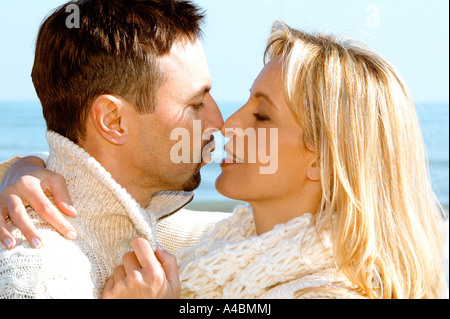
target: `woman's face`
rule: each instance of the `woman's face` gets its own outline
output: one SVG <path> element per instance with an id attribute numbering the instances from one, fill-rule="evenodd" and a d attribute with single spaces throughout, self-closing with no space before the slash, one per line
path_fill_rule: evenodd
<path id="1" fill-rule="evenodd" d="M 250 91 L 250 97 L 247 103 L 227 120 L 222 129 L 222 134 L 231 140 L 224 146 L 228 158 L 221 165 L 222 172 L 216 180 L 216 187 L 219 193 L 230 198 L 250 202 L 263 199 L 265 200 L 282 196 L 299 196 L 306 186 L 311 175 L 307 168 L 316 163 L 314 153 L 306 149 L 302 140 L 302 130 L 294 118 L 286 102 L 282 88 L 281 66 L 280 58 L 275 58 L 265 66 L 255 81 Z"/>

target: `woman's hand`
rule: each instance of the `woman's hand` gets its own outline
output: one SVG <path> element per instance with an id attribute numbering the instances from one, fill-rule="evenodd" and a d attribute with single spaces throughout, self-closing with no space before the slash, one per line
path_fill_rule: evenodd
<path id="1" fill-rule="evenodd" d="M 113 276 L 107 280 L 102 295 L 102 299 L 172 299 L 179 298 L 180 294 L 181 286 L 179 278 L 177 262 L 175 256 L 169 253 L 160 247 L 154 252 L 148 240 L 139 236 L 132 241 L 132 247 L 134 252 L 128 252 L 123 257 L 123 264 L 115 268 Z"/>
<path id="2" fill-rule="evenodd" d="M 7 223 L 8 217 L 20 229 L 32 247 L 38 248 L 43 245 L 36 228 L 25 209 L 26 206 L 31 205 L 41 217 L 63 235 L 70 239 L 76 238 L 76 231 L 55 206 L 50 201 L 47 196 L 53 195 L 56 206 L 65 214 L 72 217 L 76 216 L 76 212 L 73 206 L 63 177 L 45 169 L 45 165 L 41 159 L 36 157 L 26 157 L 13 164 L 5 174 L 0 184 L 0 206 L 1 210 L 0 219 L 0 239 L 5 246 L 9 249 L 15 247 L 16 242 Z"/>

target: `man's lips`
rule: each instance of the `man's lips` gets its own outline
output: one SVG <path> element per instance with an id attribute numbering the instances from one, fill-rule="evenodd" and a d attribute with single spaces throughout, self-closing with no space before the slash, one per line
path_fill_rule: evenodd
<path id="1" fill-rule="evenodd" d="M 214 152 L 215 148 L 215 144 L 214 137 L 212 137 L 210 141 L 202 148 L 202 161 L 206 163 L 208 163 L 211 161 L 212 157 L 211 153 Z"/>
<path id="2" fill-rule="evenodd" d="M 205 152 L 209 152 L 210 153 L 214 151 L 215 149 L 215 140 L 213 136 L 212 136 L 209 142 L 203 147 L 203 151 Z"/>

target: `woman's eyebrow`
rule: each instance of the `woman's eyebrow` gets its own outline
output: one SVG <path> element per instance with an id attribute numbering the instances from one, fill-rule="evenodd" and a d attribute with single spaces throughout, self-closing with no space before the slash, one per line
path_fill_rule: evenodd
<path id="1" fill-rule="evenodd" d="M 274 102 L 272 101 L 268 95 L 262 92 L 258 91 L 257 91 L 253 93 L 253 94 L 255 98 L 262 98 L 266 100 L 271 106 L 277 109 L 279 109 L 278 108 Z M 252 96 L 252 89 L 250 89 L 250 93 Z"/>

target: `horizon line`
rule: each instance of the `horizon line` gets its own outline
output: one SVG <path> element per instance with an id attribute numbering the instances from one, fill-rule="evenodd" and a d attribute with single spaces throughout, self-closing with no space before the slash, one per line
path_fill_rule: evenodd
<path id="1" fill-rule="evenodd" d="M 40 99 L 4 99 L 0 98 L 0 103 L 9 103 L 13 102 L 26 103 L 40 103 Z M 434 101 L 430 100 L 431 101 L 414 101 L 414 105 L 421 104 L 450 104 L 449 100 L 445 101 L 437 101 L 439 100 Z M 241 104 L 246 102 L 235 100 L 216 100 L 216 103 L 237 103 Z"/>

